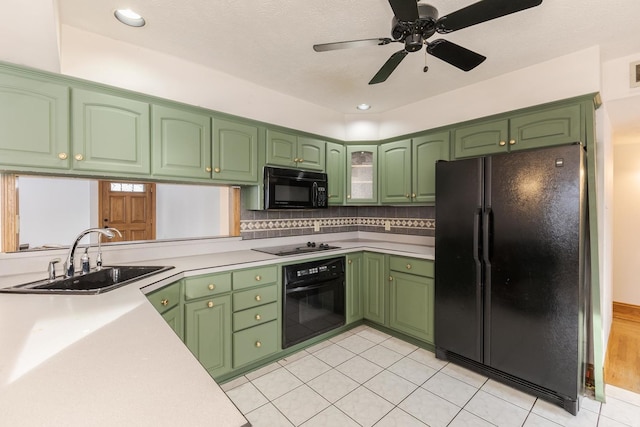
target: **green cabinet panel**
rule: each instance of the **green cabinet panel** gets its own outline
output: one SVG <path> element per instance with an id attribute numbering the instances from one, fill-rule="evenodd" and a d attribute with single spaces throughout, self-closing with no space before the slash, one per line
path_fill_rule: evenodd
<path id="1" fill-rule="evenodd" d="M 363 253 L 353 253 L 347 255 L 346 278 L 346 325 L 364 318 L 363 308 L 364 299 L 363 292 L 363 279 L 362 275 L 363 265 Z"/>
<path id="2" fill-rule="evenodd" d="M 420 275 L 430 277 L 434 277 L 434 262 L 429 260 L 407 257 L 397 256 L 393 255 L 389 257 L 389 266 L 390 270 L 407 273 L 409 274 Z"/>
<path id="3" fill-rule="evenodd" d="M 378 145 L 353 145 L 346 147 L 347 166 L 346 175 L 347 190 L 346 201 L 347 204 L 376 204 L 378 201 L 378 184 L 377 159 Z"/>
<path id="4" fill-rule="evenodd" d="M 428 203 L 435 202 L 435 166 L 437 161 L 450 159 L 450 131 L 444 131 L 425 135 L 412 139 L 412 201 L 422 203 Z"/>
<path id="5" fill-rule="evenodd" d="M 191 111 L 156 105 L 152 105 L 152 174 L 159 176 L 197 178 L 211 178 L 211 147 L 210 116 L 203 114 L 199 114 Z"/>
<path id="6" fill-rule="evenodd" d="M 213 161 L 213 179 L 228 182 L 258 183 L 258 127 L 213 117 L 213 139 L 212 143 Z"/>
<path id="7" fill-rule="evenodd" d="M 233 289 L 236 290 L 244 289 L 252 287 L 276 282 L 278 278 L 278 267 L 274 265 L 275 266 L 266 266 L 236 271 L 233 272 Z"/>
<path id="8" fill-rule="evenodd" d="M 238 331 L 274 320 L 276 320 L 278 316 L 278 304 L 275 302 L 263 305 L 262 305 L 233 313 L 233 330 Z"/>
<path id="9" fill-rule="evenodd" d="M 261 325 L 249 328 L 233 334 L 233 367 L 236 368 L 255 361 L 274 353 L 279 349 L 278 340 L 278 322 L 272 321 Z"/>
<path id="10" fill-rule="evenodd" d="M 509 144 L 512 151 L 584 141 L 582 130 L 582 117 L 580 104 L 551 108 L 537 112 L 518 115 L 510 119 L 510 135 Z"/>
<path id="11" fill-rule="evenodd" d="M 9 75 L 0 74 L 0 165 L 67 169 L 70 163 L 69 136 L 69 90 L 67 86 Z"/>
<path id="12" fill-rule="evenodd" d="M 206 297 L 228 292 L 231 290 L 231 272 L 224 272 L 220 273 L 190 277 L 184 279 L 185 286 L 185 299 L 188 300 L 197 298 Z"/>
<path id="13" fill-rule="evenodd" d="M 182 340 L 184 340 L 183 319 L 181 306 L 176 306 L 161 314 L 164 319 L 174 331 L 178 336 Z"/>
<path id="14" fill-rule="evenodd" d="M 389 327 L 433 344 L 433 318 L 434 296 L 434 279 L 400 272 L 391 271 L 389 291 Z"/>
<path id="15" fill-rule="evenodd" d="M 380 203 L 410 203 L 412 200 L 411 196 L 412 192 L 412 169 L 411 158 L 412 154 L 411 145 L 411 140 L 402 140 L 379 145 L 378 157 L 379 161 L 380 197 Z"/>
<path id="16" fill-rule="evenodd" d="M 326 142 L 310 138 L 293 135 L 268 129 L 266 145 L 267 149 L 266 163 L 270 165 L 281 166 L 291 168 L 298 168 L 314 170 L 325 170 L 325 160 Z"/>
<path id="17" fill-rule="evenodd" d="M 150 165 L 149 103 L 98 92 L 74 88 L 71 92 L 72 116 L 71 120 L 73 169 L 81 171 L 111 172 L 126 175 L 150 175 Z"/>
<path id="18" fill-rule="evenodd" d="M 453 135 L 454 143 L 454 152 L 455 158 L 474 157 L 504 152 L 508 152 L 509 124 L 508 119 L 503 119 L 492 121 L 479 123 L 455 128 Z"/>
<path id="19" fill-rule="evenodd" d="M 180 302 L 180 298 L 182 287 L 182 281 L 179 281 L 166 286 L 146 295 L 148 299 L 153 306 L 162 316 L 178 336 L 182 339 L 184 338 L 183 317 L 183 308 Z"/>
<path id="20" fill-rule="evenodd" d="M 326 143 L 326 171 L 328 179 L 328 201 L 329 205 L 340 205 L 344 204 L 345 198 L 345 170 L 346 166 L 345 147 L 340 144 L 329 142 Z"/>
<path id="21" fill-rule="evenodd" d="M 278 294 L 278 286 L 275 284 L 272 285 L 254 288 L 240 292 L 234 292 L 233 297 L 233 307 L 234 311 L 242 310 L 264 304 L 276 301 Z"/>
<path id="22" fill-rule="evenodd" d="M 365 252 L 363 256 L 362 281 L 363 285 L 363 314 L 364 318 L 381 324 L 385 324 L 385 307 L 386 301 L 385 270 L 384 265 L 385 255 L 375 253 Z"/>
<path id="23" fill-rule="evenodd" d="M 185 304 L 185 343 L 189 349 L 213 377 L 229 372 L 231 368 L 231 297 L 227 295 L 214 298 L 197 300 Z"/>

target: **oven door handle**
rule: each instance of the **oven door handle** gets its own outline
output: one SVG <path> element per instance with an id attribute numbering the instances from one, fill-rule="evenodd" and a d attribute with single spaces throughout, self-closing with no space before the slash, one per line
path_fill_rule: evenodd
<path id="1" fill-rule="evenodd" d="M 326 281 L 328 282 L 323 282 L 320 284 L 308 286 L 303 286 L 292 288 L 286 287 L 285 289 L 285 293 L 288 294 L 296 292 L 301 292 L 313 290 L 323 288 L 329 288 L 333 286 L 329 285 L 332 282 Z"/>

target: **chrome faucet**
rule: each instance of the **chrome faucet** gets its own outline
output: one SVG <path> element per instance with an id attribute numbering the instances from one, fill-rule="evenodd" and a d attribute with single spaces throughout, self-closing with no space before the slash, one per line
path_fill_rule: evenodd
<path id="1" fill-rule="evenodd" d="M 86 235 L 94 232 L 105 236 L 110 239 L 114 237 L 116 232 L 121 238 L 122 236 L 121 232 L 115 228 L 90 228 L 83 231 L 75 238 L 74 242 L 70 248 L 65 261 L 64 266 L 65 276 L 70 277 L 74 276 L 75 272 L 74 256 L 76 248 L 80 240 Z"/>

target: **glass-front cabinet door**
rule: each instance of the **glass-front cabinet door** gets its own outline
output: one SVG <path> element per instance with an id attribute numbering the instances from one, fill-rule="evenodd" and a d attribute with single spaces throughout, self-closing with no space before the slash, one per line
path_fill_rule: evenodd
<path id="1" fill-rule="evenodd" d="M 347 160 L 348 164 L 347 171 L 347 189 L 346 204 L 368 204 L 377 203 L 378 199 L 377 188 L 377 145 L 358 145 L 356 146 L 347 146 Z"/>

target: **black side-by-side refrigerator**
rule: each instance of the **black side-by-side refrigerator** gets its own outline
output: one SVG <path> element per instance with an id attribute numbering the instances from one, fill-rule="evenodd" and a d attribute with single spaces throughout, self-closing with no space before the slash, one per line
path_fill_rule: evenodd
<path id="1" fill-rule="evenodd" d="M 587 296 L 585 281 L 586 245 L 586 182 L 583 146 L 569 145 L 476 158 L 436 163 L 435 293 L 435 334 L 436 356 L 462 365 L 558 404 L 575 415 L 578 410 L 578 398 L 583 386 L 585 343 L 584 337 Z"/>

